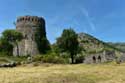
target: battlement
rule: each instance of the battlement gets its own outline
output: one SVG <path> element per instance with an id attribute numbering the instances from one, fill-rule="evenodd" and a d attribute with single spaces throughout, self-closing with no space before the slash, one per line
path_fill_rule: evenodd
<path id="1" fill-rule="evenodd" d="M 45 21 L 42 17 L 34 16 L 21 16 L 17 18 L 17 23 L 23 22 L 27 22 L 40 23 L 44 23 Z"/>

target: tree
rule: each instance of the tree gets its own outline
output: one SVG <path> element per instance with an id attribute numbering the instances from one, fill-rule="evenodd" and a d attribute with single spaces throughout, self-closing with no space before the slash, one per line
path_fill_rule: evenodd
<path id="1" fill-rule="evenodd" d="M 70 58 L 71 56 L 72 63 L 74 63 L 74 56 L 77 54 L 79 45 L 77 38 L 77 36 L 76 32 L 72 29 L 71 28 L 69 29 L 64 29 L 62 34 L 61 37 L 57 38 L 57 45 L 59 48 L 59 50 L 60 48 L 62 52 L 66 52 L 65 51 L 70 53 Z"/>
<path id="2" fill-rule="evenodd" d="M 12 55 L 12 52 L 13 48 L 12 50 L 13 47 L 10 43 L 6 41 L 1 38 L 0 39 L 0 53 L 6 55 Z"/>
<path id="3" fill-rule="evenodd" d="M 19 32 L 15 30 L 5 30 L 2 34 L 2 38 L 3 40 L 8 42 L 14 46 L 15 44 L 17 48 L 17 56 L 19 56 L 19 51 L 18 42 L 22 40 L 23 39 L 23 35 Z"/>
<path id="4" fill-rule="evenodd" d="M 43 26 L 38 26 L 40 27 L 36 30 L 35 35 L 35 40 L 37 44 L 38 49 L 40 53 L 40 54 L 44 54 L 51 50 L 50 44 L 46 37 L 46 34 L 44 30 L 42 29 L 44 28 L 40 28 Z"/>
<path id="5" fill-rule="evenodd" d="M 36 37 L 37 42 L 36 40 L 38 48 L 40 53 L 43 54 L 47 53 L 50 49 L 51 50 L 50 44 L 46 37 L 44 37 L 38 40 L 37 39 Z"/>

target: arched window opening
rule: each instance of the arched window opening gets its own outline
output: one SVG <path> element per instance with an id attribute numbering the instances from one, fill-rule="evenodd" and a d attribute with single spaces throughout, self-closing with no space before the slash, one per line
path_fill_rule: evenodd
<path id="1" fill-rule="evenodd" d="M 98 61 L 101 62 L 101 56 L 98 56 Z"/>
<path id="2" fill-rule="evenodd" d="M 93 58 L 93 63 L 96 63 L 96 57 L 94 55 L 93 57 L 92 60 Z"/>

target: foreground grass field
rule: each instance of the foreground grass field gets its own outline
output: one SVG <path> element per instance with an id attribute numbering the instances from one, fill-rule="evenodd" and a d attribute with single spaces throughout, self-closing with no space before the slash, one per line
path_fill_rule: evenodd
<path id="1" fill-rule="evenodd" d="M 0 68 L 0 83 L 125 83 L 125 64 L 122 64 L 118 65 L 114 63 L 109 63 L 111 64 L 106 64 L 88 65 L 83 64 L 75 65 L 59 65 L 47 64 L 43 64 L 39 66 L 35 67 L 30 66 L 32 65 L 23 66 L 12 68 Z"/>

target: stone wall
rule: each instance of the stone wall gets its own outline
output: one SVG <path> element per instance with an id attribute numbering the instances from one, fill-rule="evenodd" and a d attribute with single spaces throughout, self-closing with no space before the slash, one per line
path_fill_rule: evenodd
<path id="1" fill-rule="evenodd" d="M 115 52 L 113 51 L 104 51 L 104 52 L 90 55 L 86 56 L 84 60 L 84 63 L 90 64 L 91 63 L 101 63 L 105 62 L 112 61 L 116 58 Z"/>

